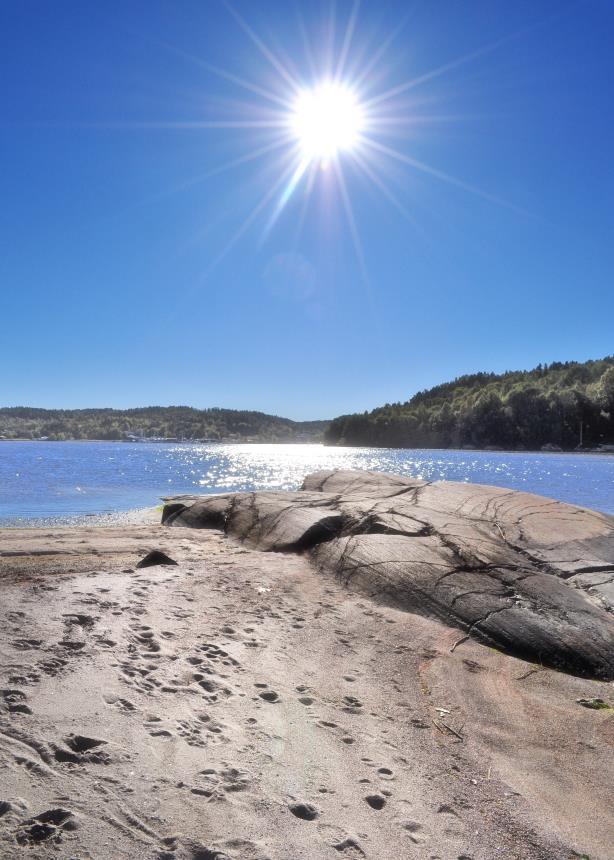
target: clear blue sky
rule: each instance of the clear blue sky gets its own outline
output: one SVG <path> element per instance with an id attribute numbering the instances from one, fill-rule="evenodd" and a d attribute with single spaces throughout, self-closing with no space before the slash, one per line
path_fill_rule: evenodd
<path id="1" fill-rule="evenodd" d="M 337 0 L 332 40 L 331 3 L 235 0 L 234 7 L 264 50 L 224 4 L 215 0 L 5 0 L 0 6 L 0 120 L 2 404 L 61 407 L 187 404 L 258 409 L 295 418 L 322 418 L 405 399 L 417 390 L 467 372 L 531 367 L 540 362 L 597 357 L 614 352 L 614 128 L 612 113 L 614 4 L 608 0 L 423 0 L 415 3 L 363 0 L 350 41 L 344 38 L 354 4 Z M 291 79 L 308 88 L 345 54 L 346 82 L 352 86 L 379 49 L 380 56 L 357 91 L 361 103 L 414 80 L 368 116 L 369 133 L 376 146 L 366 174 L 349 152 L 338 155 L 355 227 L 351 227 L 335 172 L 315 168 L 303 177 L 274 224 L 270 222 L 281 193 L 271 193 L 289 162 L 289 145 L 215 174 L 217 168 L 275 144 L 281 130 L 266 125 L 280 110 L 276 102 L 211 70 L 216 68 L 285 100 L 292 99 Z M 428 173 L 402 159 L 418 160 L 438 173 Z M 386 38 L 407 18 L 387 48 Z"/>

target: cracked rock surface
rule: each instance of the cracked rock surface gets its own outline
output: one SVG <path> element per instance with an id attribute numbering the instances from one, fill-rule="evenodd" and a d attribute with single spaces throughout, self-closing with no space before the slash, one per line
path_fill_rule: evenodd
<path id="1" fill-rule="evenodd" d="M 434 483 L 381 473 L 337 470 L 309 474 L 299 492 L 234 493 L 215 496 L 185 496 L 167 500 L 162 519 L 166 525 L 219 529 L 253 547 L 265 551 L 308 553 L 320 571 L 336 575 L 348 587 L 368 594 L 372 598 L 420 615 L 434 617 L 510 654 L 573 673 L 608 680 L 614 679 L 614 517 L 529 494 L 487 486 L 440 481 Z"/>

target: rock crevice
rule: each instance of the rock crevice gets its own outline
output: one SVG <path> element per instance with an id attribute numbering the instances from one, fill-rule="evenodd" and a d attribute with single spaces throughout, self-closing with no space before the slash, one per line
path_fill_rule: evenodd
<path id="1" fill-rule="evenodd" d="M 614 569 L 614 517 L 531 495 L 486 486 L 446 482 L 430 482 L 373 472 L 329 471 L 307 476 L 300 491 L 244 493 L 169 499 L 162 514 L 165 525 L 219 529 L 253 547 L 266 551 L 306 553 L 321 571 L 336 575 L 346 586 L 414 613 L 435 617 L 511 654 L 578 674 L 614 679 L 614 620 L 608 609 L 612 606 L 614 583 L 602 575 Z"/>

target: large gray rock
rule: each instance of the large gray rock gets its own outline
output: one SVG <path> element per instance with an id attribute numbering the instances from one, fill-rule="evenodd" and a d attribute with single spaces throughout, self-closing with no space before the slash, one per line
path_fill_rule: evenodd
<path id="1" fill-rule="evenodd" d="M 430 482 L 373 472 L 332 471 L 309 475 L 299 492 L 242 493 L 168 500 L 163 513 L 164 524 L 223 529 L 226 533 L 264 551 L 308 552 L 320 570 L 333 573 L 349 587 L 416 613 L 436 617 L 492 645 L 532 661 L 604 679 L 614 679 L 614 517 L 524 493 L 468 483 Z"/>

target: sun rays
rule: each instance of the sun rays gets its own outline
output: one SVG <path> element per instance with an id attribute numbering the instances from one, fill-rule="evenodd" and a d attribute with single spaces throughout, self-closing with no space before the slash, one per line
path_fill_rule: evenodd
<path id="1" fill-rule="evenodd" d="M 362 274 L 367 278 L 367 268 L 352 194 L 354 183 L 360 180 L 377 192 L 409 223 L 416 224 L 404 195 L 388 185 L 385 171 L 393 164 L 409 174 L 414 172 L 497 205 L 515 208 L 500 198 L 413 155 L 410 140 L 427 124 L 459 120 L 458 115 L 423 111 L 429 100 L 421 100 L 414 94 L 420 87 L 495 49 L 501 42 L 490 44 L 402 81 L 387 80 L 384 66 L 410 16 L 408 14 L 372 51 L 360 30 L 359 2 L 354 2 L 339 28 L 332 5 L 325 38 L 318 41 L 318 52 L 297 7 L 297 34 L 303 45 L 303 56 L 290 60 L 269 44 L 231 4 L 224 4 L 232 19 L 250 42 L 262 69 L 247 80 L 245 75 L 209 64 L 206 60 L 166 47 L 239 90 L 248 101 L 239 103 L 227 100 L 225 117 L 165 124 L 170 127 L 210 131 L 224 129 L 244 135 L 246 152 L 183 184 L 189 186 L 251 162 L 254 170 L 269 175 L 273 161 L 279 168 L 278 178 L 268 186 L 206 270 L 210 272 L 249 229 L 259 226 L 261 241 L 265 241 L 285 214 L 291 200 L 302 195 L 298 231 L 305 223 L 315 187 L 322 181 L 337 196 Z M 351 168 L 351 182 L 345 174 Z"/>

